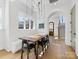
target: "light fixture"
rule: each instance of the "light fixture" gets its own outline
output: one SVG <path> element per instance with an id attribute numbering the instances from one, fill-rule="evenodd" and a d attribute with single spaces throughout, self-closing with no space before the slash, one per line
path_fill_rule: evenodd
<path id="1" fill-rule="evenodd" d="M 32 20 L 33 14 L 33 10 L 34 6 L 33 5 L 33 1 L 31 0 L 31 8 L 30 13 L 31 11 L 30 16 L 30 20 Z"/>
<path id="2" fill-rule="evenodd" d="M 57 0 L 49 0 L 50 3 L 53 3 L 59 1 Z"/>
<path id="3" fill-rule="evenodd" d="M 38 8 L 39 18 L 40 16 L 40 2 L 38 2 Z"/>
<path id="4" fill-rule="evenodd" d="M 42 16 L 42 0 L 41 1 L 41 18 Z"/>
<path id="5" fill-rule="evenodd" d="M 38 18 L 40 19 L 44 19 L 45 15 L 45 2 L 44 2 L 41 0 L 38 2 L 38 16 L 39 14 Z"/>
<path id="6" fill-rule="evenodd" d="M 38 3 L 38 8 L 39 18 L 41 18 L 42 14 L 42 0 L 40 0 Z"/>
<path id="7" fill-rule="evenodd" d="M 57 5 L 57 3 L 54 3 L 54 5 Z"/>
<path id="8" fill-rule="evenodd" d="M 10 0 L 11 2 L 15 2 L 17 0 Z"/>

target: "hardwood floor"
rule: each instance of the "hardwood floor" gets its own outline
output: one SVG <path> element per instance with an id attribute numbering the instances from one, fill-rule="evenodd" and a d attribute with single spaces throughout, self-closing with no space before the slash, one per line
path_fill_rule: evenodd
<path id="1" fill-rule="evenodd" d="M 63 40 L 57 39 L 53 39 L 51 36 L 50 39 L 50 46 L 43 56 L 40 58 L 38 59 L 77 59 L 77 58 L 74 51 L 73 50 L 70 46 L 66 46 Z M 21 52 L 20 51 L 14 54 L 13 54 L 9 52 L 7 52 L 3 50 L 4 51 L 0 51 L 0 59 L 20 59 L 20 54 Z M 35 59 L 33 51 L 31 54 L 30 52 L 30 59 Z M 24 56 L 25 54 L 24 59 L 28 59 L 26 57 L 26 53 L 25 52 Z"/>
<path id="2" fill-rule="evenodd" d="M 45 53 L 42 59 L 77 59 L 77 58 L 74 51 L 73 50 L 70 46 L 66 46 L 64 42 L 64 40 L 58 39 L 57 40 L 50 38 L 50 44 L 51 46 L 49 48 L 46 52 L 46 55 Z"/>

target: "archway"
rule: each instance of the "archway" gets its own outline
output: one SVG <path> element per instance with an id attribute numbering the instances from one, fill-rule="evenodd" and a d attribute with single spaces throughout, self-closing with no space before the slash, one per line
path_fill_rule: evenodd
<path id="1" fill-rule="evenodd" d="M 54 36 L 54 22 L 49 22 L 49 34 L 50 36 Z"/>
<path id="2" fill-rule="evenodd" d="M 50 14 L 48 18 L 49 22 L 54 22 L 54 36 L 56 39 L 60 38 L 65 39 L 65 24 L 64 13 L 60 11 L 54 11 L 54 12 Z"/>

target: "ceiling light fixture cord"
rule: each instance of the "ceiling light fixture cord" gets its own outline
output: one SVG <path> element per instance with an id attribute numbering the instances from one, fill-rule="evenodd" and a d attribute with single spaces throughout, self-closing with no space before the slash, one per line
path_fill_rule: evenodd
<path id="1" fill-rule="evenodd" d="M 40 2 L 38 2 L 38 7 L 39 19 L 40 17 Z"/>
<path id="2" fill-rule="evenodd" d="M 45 17 L 45 10 L 46 0 L 44 3 L 44 19 Z"/>
<path id="3" fill-rule="evenodd" d="M 42 16 L 42 0 L 41 1 L 41 18 Z"/>
<path id="4" fill-rule="evenodd" d="M 32 0 L 31 1 L 31 20 L 32 18 Z"/>

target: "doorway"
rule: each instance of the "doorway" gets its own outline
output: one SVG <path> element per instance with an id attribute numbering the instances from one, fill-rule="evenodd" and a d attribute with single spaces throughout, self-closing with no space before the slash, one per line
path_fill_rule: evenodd
<path id="1" fill-rule="evenodd" d="M 75 41 L 76 38 L 76 12 L 75 8 L 76 10 L 75 6 L 75 4 L 71 11 L 71 45 L 73 49 L 75 49 L 76 43 L 75 44 L 76 40 Z"/>
<path id="2" fill-rule="evenodd" d="M 65 14 L 64 16 L 63 12 L 59 11 L 55 11 L 57 12 L 54 12 L 51 14 L 50 15 L 48 18 L 49 20 L 49 35 L 51 35 L 51 33 L 52 33 L 55 39 L 61 39 L 59 38 L 65 39 Z"/>
<path id="3" fill-rule="evenodd" d="M 60 19 L 59 17 L 58 29 L 58 38 L 61 39 L 65 39 L 65 26 L 64 17 L 63 15 Z"/>
<path id="4" fill-rule="evenodd" d="M 50 36 L 54 36 L 54 22 L 49 22 L 49 34 Z"/>

